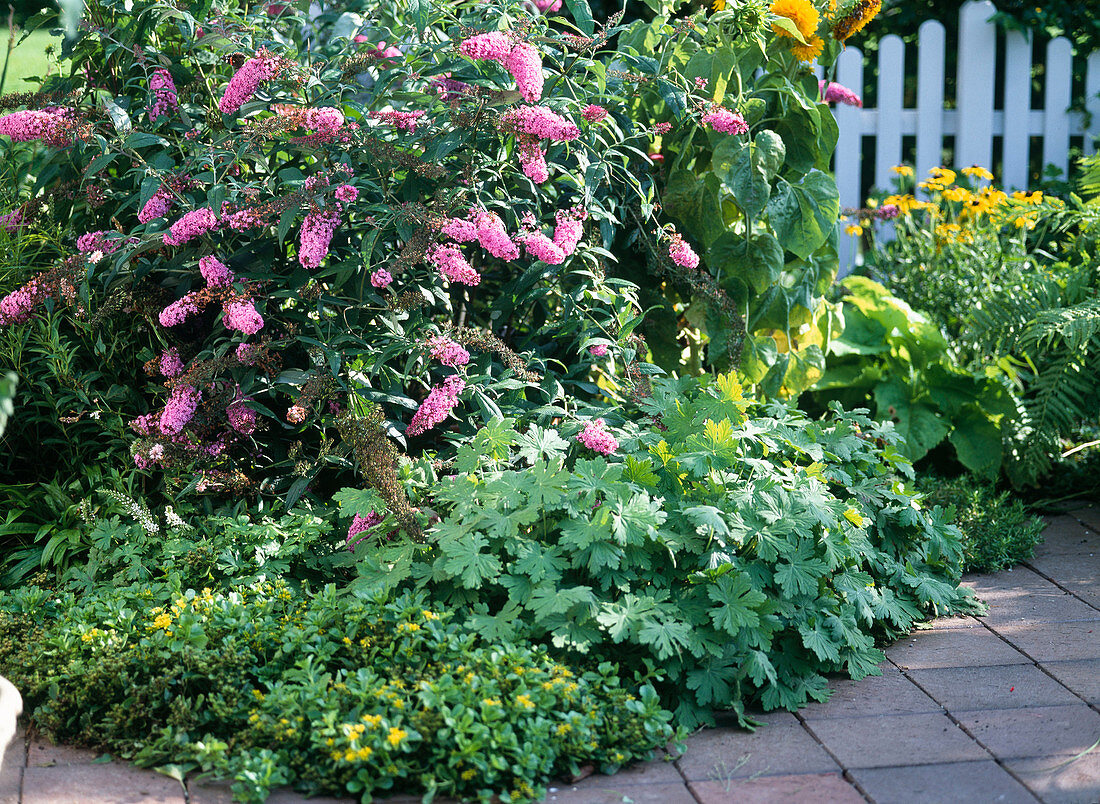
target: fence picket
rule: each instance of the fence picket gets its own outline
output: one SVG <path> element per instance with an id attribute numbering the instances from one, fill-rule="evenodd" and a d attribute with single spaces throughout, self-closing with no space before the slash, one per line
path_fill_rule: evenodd
<path id="1" fill-rule="evenodd" d="M 926 21 L 919 28 L 918 63 L 916 149 L 916 173 L 923 177 L 932 168 L 942 164 L 944 117 L 943 113 L 945 82 L 945 52 L 946 35 L 945 28 L 939 21 Z"/>
<path id="2" fill-rule="evenodd" d="M 839 131 L 839 135 L 834 162 L 841 207 L 858 207 L 862 205 L 862 193 L 860 168 L 862 147 L 862 118 L 860 109 L 841 104 L 834 112 Z M 863 88 L 863 54 L 856 48 L 847 48 L 839 57 L 837 65 L 837 81 L 846 87 L 853 88 L 862 96 Z M 855 255 L 855 243 L 853 238 L 845 234 L 842 225 L 839 235 L 838 246 L 840 265 L 846 267 L 853 265 Z"/>
<path id="3" fill-rule="evenodd" d="M 892 34 L 881 38 L 879 49 L 878 72 L 877 124 L 875 134 L 875 186 L 881 189 L 890 188 L 891 167 L 900 163 L 902 155 L 902 124 L 904 68 L 904 44 L 900 37 Z"/>
<path id="4" fill-rule="evenodd" d="M 1008 123 L 1003 125 L 1003 170 L 1002 181 L 1005 188 L 1026 190 L 1028 181 L 1030 134 L 1028 119 L 1030 115 L 1032 47 L 1031 35 L 1011 30 L 1006 35 L 1006 71 L 1004 83 L 1004 120 Z"/>
<path id="5" fill-rule="evenodd" d="M 1096 153 L 1095 136 L 1100 134 L 1100 50 L 1093 53 L 1088 57 L 1085 88 L 1086 108 L 1092 119 L 1091 136 L 1086 131 L 1084 147 L 1085 154 Z"/>
<path id="6" fill-rule="evenodd" d="M 1055 38 L 1048 43 L 1046 55 L 1044 127 L 1043 132 L 1043 165 L 1054 164 L 1066 175 L 1068 171 L 1068 155 L 1070 132 L 1068 109 L 1071 102 L 1072 78 L 1072 45 L 1066 38 Z"/>
<path id="7" fill-rule="evenodd" d="M 993 113 L 996 55 L 996 31 L 987 21 L 997 11 L 990 0 L 964 4 L 960 12 L 959 41 L 966 44 L 958 51 L 957 84 L 958 133 L 955 139 L 954 164 L 959 167 L 977 165 L 989 168 L 992 164 Z"/>

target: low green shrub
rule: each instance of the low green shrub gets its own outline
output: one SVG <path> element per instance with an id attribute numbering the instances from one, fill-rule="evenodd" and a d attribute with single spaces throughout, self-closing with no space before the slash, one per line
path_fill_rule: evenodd
<path id="1" fill-rule="evenodd" d="M 916 621 L 968 607 L 969 596 L 956 585 L 961 571 L 960 535 L 938 509 L 923 511 L 900 475 L 913 473 L 893 428 L 836 407 L 828 419 L 817 423 L 783 404 L 750 404 L 733 375 L 708 380 L 658 379 L 641 407 L 653 424 L 609 430 L 599 420 L 517 432 L 503 419 L 483 429 L 472 445 L 461 448 L 446 477 L 436 483 L 425 462 L 422 507 L 439 518 L 418 542 L 396 534 L 391 516 L 360 535 L 360 591 L 405 583 L 472 615 L 468 621 L 489 638 L 546 639 L 572 656 L 613 657 L 627 668 L 657 668 L 664 677 L 661 693 L 685 726 L 708 721 L 713 709 L 732 709 L 747 723 L 747 705 L 794 709 L 808 700 L 828 697 L 825 674 L 842 673 L 858 678 L 874 673 L 884 656 L 874 643 L 906 633 Z M 337 495 L 346 511 L 364 519 L 382 509 L 375 493 L 347 490 Z M 573 435 L 611 455 L 601 458 L 564 439 Z"/>
<path id="2" fill-rule="evenodd" d="M 970 572 L 994 572 L 1014 566 L 1031 558 L 1036 545 L 1042 541 L 1043 522 L 1039 517 L 1031 515 L 1022 501 L 1013 497 L 1006 491 L 998 492 L 994 484 L 966 475 L 950 479 L 929 475 L 920 477 L 918 485 L 928 504 L 942 507 L 954 512 L 954 520 L 963 534 L 963 556 L 964 570 Z"/>
<path id="3" fill-rule="evenodd" d="M 524 802 L 542 797 L 547 780 L 594 764 L 609 773 L 676 736 L 652 686 L 623 684 L 610 663 L 583 671 L 558 664 L 542 650 L 483 638 L 416 596 L 362 600 L 339 595 L 333 585 L 316 594 L 296 593 L 279 580 L 226 591 L 184 589 L 174 576 L 166 581 L 92 590 L 80 596 L 30 586 L 0 595 L 0 670 L 21 689 L 34 723 L 57 739 L 105 748 L 146 766 L 175 765 L 180 773 L 200 769 L 233 781 L 236 800 L 263 801 L 272 786 L 292 785 L 307 793 L 359 793 L 364 801 L 396 789 L 489 801 Z"/>

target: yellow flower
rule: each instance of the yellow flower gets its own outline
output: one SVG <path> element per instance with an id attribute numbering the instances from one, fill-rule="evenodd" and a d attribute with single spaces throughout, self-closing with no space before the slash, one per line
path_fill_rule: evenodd
<path id="1" fill-rule="evenodd" d="M 557 736 L 562 736 L 573 730 L 571 724 L 566 723 L 562 723 L 557 726 L 556 730 Z"/>
<path id="2" fill-rule="evenodd" d="M 979 166 L 976 165 L 968 167 L 961 168 L 961 172 L 968 177 L 992 181 L 994 177 L 992 173 L 986 169 Z"/>
<path id="3" fill-rule="evenodd" d="M 1012 194 L 1012 199 L 1019 202 L 1030 205 L 1037 205 L 1043 201 L 1043 193 L 1040 191 L 1025 192 L 1017 191 Z"/>
<path id="4" fill-rule="evenodd" d="M 163 612 L 158 614 L 150 627 L 150 630 L 161 629 L 167 631 L 171 624 L 172 620 L 169 614 Z"/>
<path id="5" fill-rule="evenodd" d="M 420 625 L 416 623 L 406 622 L 408 623 L 400 623 L 398 626 L 398 630 L 403 630 L 411 632 L 415 631 L 420 630 Z"/>
<path id="6" fill-rule="evenodd" d="M 834 23 L 832 30 L 835 40 L 842 43 L 865 27 L 878 14 L 882 4 L 881 0 L 858 0 L 852 8 L 841 18 Z"/>
<path id="7" fill-rule="evenodd" d="M 368 746 L 360 747 L 356 753 L 356 757 L 361 761 L 365 761 L 370 757 L 373 752 L 372 748 Z"/>
<path id="8" fill-rule="evenodd" d="M 355 749 L 348 748 L 344 754 L 343 759 L 347 762 L 353 762 L 356 757 L 356 753 Z"/>
<path id="9" fill-rule="evenodd" d="M 809 42 L 814 38 L 820 21 L 820 14 L 809 0 L 774 0 L 770 8 L 771 13 L 777 16 L 784 17 L 792 21 L 803 39 Z M 777 35 L 793 39 L 789 33 L 778 27 L 773 25 L 772 29 Z"/>
<path id="10" fill-rule="evenodd" d="M 955 202 L 965 202 L 970 198 L 971 194 L 966 188 L 957 186 L 952 186 L 943 190 L 943 198 L 948 201 Z"/>
<path id="11" fill-rule="evenodd" d="M 482 701 L 483 705 L 488 706 L 500 706 L 501 704 L 500 700 L 491 698 L 487 698 Z"/>
<path id="12" fill-rule="evenodd" d="M 522 694 L 517 696 L 516 701 L 518 704 L 527 709 L 531 709 L 535 708 L 535 705 L 528 695 Z"/>
<path id="13" fill-rule="evenodd" d="M 845 228 L 845 233 L 852 236 L 859 236 L 863 234 L 863 228 L 858 224 L 851 224 Z"/>
<path id="14" fill-rule="evenodd" d="M 726 0 L 712 0 L 711 6 L 713 11 L 717 12 L 723 10 L 726 5 Z"/>
<path id="15" fill-rule="evenodd" d="M 425 619 L 434 621 L 439 619 L 439 615 L 427 610 L 423 610 L 422 615 Z"/>
<path id="16" fill-rule="evenodd" d="M 805 45 L 796 43 L 791 45 L 790 50 L 792 54 L 802 62 L 810 62 L 815 60 L 822 54 L 824 46 L 824 40 L 819 36 L 815 35 L 807 40 L 809 42 Z"/>
<path id="17" fill-rule="evenodd" d="M 463 771 L 461 775 L 462 780 L 470 780 L 476 776 L 476 771 L 473 769 L 468 769 Z M 717 0 L 717 2 L 722 2 L 724 5 L 724 0 Z"/>
<path id="18" fill-rule="evenodd" d="M 366 715 L 362 717 L 363 722 L 373 727 L 377 727 L 382 721 L 382 715 Z"/>
<path id="19" fill-rule="evenodd" d="M 914 174 L 913 167 L 906 165 L 897 165 L 892 167 L 892 171 L 897 175 L 905 177 L 912 177 Z"/>
<path id="20" fill-rule="evenodd" d="M 405 730 L 394 727 L 391 727 L 386 738 L 390 745 L 394 747 L 398 746 L 402 740 L 406 738 L 408 734 Z"/>
<path id="21" fill-rule="evenodd" d="M 823 19 L 829 20 L 833 19 L 837 8 L 837 0 L 828 0 L 822 10 Z"/>
<path id="22" fill-rule="evenodd" d="M 331 758 L 335 761 L 340 761 L 344 756 L 340 750 L 334 750 L 331 754 Z"/>
<path id="23" fill-rule="evenodd" d="M 1017 229 L 1021 229 L 1025 228 L 1029 230 L 1034 228 L 1036 224 L 1036 220 L 1030 217 L 1021 215 L 1015 218 L 1014 224 Z"/>
<path id="24" fill-rule="evenodd" d="M 909 215 L 915 209 L 919 209 L 921 203 L 912 194 L 902 194 L 900 195 L 891 195 L 884 200 L 884 204 L 896 206 L 900 215 Z"/>

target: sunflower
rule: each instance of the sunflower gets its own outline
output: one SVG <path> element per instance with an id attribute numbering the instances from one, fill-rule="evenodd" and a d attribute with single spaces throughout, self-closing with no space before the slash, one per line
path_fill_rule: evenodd
<path id="1" fill-rule="evenodd" d="M 824 46 L 824 40 L 819 36 L 815 35 L 807 39 L 808 44 L 804 45 L 796 43 L 790 46 L 790 50 L 792 54 L 802 62 L 810 62 L 815 60 L 822 54 Z"/>
<path id="2" fill-rule="evenodd" d="M 820 14 L 809 0 L 774 0 L 770 7 L 771 14 L 789 19 L 800 33 L 803 39 L 809 42 L 815 37 L 820 20 Z M 792 38 L 790 34 L 782 29 L 773 25 L 773 30 L 777 35 Z"/>
<path id="3" fill-rule="evenodd" d="M 833 35 L 836 40 L 842 43 L 865 27 L 877 14 L 881 8 L 882 0 L 858 0 L 852 8 L 842 17 L 835 22 L 832 29 Z"/>

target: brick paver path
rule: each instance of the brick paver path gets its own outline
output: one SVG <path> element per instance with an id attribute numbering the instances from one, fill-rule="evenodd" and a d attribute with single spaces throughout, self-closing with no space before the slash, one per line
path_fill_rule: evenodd
<path id="1" fill-rule="evenodd" d="M 833 698 L 795 713 L 763 715 L 766 726 L 752 734 L 732 728 L 708 729 L 689 738 L 687 753 L 676 761 L 653 761 L 610 777 L 598 776 L 553 787 L 546 801 L 558 804 L 752 804 L 759 802 L 826 804 L 911 804 L 1047 802 L 1051 804 L 1097 804 L 1100 800 L 1100 745 L 1089 751 L 1100 739 L 1100 506 L 1089 506 L 1049 519 L 1045 542 L 1026 566 L 994 575 L 970 577 L 967 582 L 991 607 L 986 617 L 942 620 L 889 648 L 881 677 L 835 682 Z M 228 804 L 231 799 L 226 785 L 191 782 L 186 789 L 178 781 L 116 761 L 97 762 L 95 753 L 54 746 L 19 735 L 0 773 L 0 804 Z M 281 791 L 268 800 L 274 804 L 301 804 L 305 798 Z M 342 804 L 332 799 L 312 799 L 323 804 Z M 419 798 L 390 801 L 408 804 Z"/>

